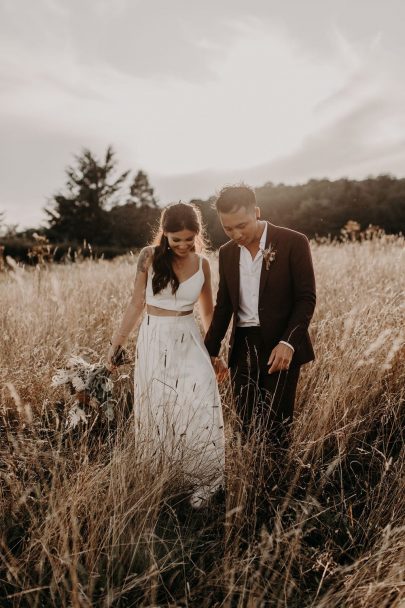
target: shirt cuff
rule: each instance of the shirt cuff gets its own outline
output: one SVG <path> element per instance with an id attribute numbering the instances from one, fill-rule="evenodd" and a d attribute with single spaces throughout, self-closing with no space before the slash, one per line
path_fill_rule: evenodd
<path id="1" fill-rule="evenodd" d="M 292 349 L 292 350 L 294 354 L 295 350 L 293 346 L 289 343 L 285 341 L 282 340 L 278 342 L 281 344 L 283 344 L 287 346 Z"/>

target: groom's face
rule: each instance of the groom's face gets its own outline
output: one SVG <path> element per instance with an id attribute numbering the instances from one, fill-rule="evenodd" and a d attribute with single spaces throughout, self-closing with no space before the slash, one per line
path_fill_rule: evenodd
<path id="1" fill-rule="evenodd" d="M 258 221 L 260 217 L 260 209 L 256 207 L 252 209 L 247 209 L 244 206 L 226 213 L 219 212 L 219 217 L 223 228 L 228 237 L 236 242 L 237 244 L 246 246 L 254 242 L 257 237 L 258 225 Z"/>

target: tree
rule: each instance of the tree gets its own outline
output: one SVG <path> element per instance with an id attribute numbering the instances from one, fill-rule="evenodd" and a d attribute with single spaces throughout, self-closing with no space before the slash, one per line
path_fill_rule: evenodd
<path id="1" fill-rule="evenodd" d="M 136 207 L 134 203 L 125 203 L 127 204 L 114 206 L 109 213 L 111 225 L 113 244 L 119 247 L 131 249 L 144 247 L 151 240 L 158 227 L 159 223 L 160 209 L 156 207 L 144 206 L 140 207 Z"/>
<path id="2" fill-rule="evenodd" d="M 134 204 L 138 207 L 150 207 L 157 208 L 157 200 L 153 193 L 154 193 L 154 189 L 150 185 L 148 177 L 146 173 L 140 170 L 136 175 L 130 188 L 130 196 L 126 202 L 130 204 Z"/>
<path id="3" fill-rule="evenodd" d="M 20 233 L 19 234 L 18 228 L 19 224 L 17 223 L 15 224 L 4 224 L 1 229 L 1 233 L 3 238 L 9 239 L 19 237 Z"/>
<path id="4" fill-rule="evenodd" d="M 65 193 L 58 193 L 53 197 L 54 205 L 52 209 L 44 208 L 47 214 L 49 226 L 47 233 L 52 240 L 59 240 L 78 243 L 85 239 L 94 244 L 106 244 L 109 240 L 109 220 L 107 208 L 117 202 L 115 196 L 128 176 L 129 170 L 114 178 L 117 163 L 113 147 L 108 146 L 104 159 L 100 162 L 89 149 L 84 149 L 80 155 L 75 156 L 76 166 L 66 168 L 67 177 Z"/>

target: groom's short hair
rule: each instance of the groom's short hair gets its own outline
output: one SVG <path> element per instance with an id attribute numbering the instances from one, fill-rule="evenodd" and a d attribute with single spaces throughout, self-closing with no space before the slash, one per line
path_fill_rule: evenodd
<path id="1" fill-rule="evenodd" d="M 218 213 L 227 213 L 238 210 L 242 207 L 246 208 L 247 212 L 253 210 L 257 205 L 254 189 L 246 184 L 241 184 L 239 185 L 232 185 L 223 187 L 215 201 L 215 206 Z"/>

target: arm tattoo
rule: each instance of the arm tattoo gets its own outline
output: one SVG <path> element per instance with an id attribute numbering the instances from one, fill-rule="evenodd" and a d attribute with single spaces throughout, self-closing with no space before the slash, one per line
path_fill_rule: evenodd
<path id="1" fill-rule="evenodd" d="M 147 270 L 147 265 L 151 255 L 151 253 L 149 249 L 144 249 L 141 253 L 138 259 L 137 266 L 137 273 L 140 272 L 146 272 Z"/>

